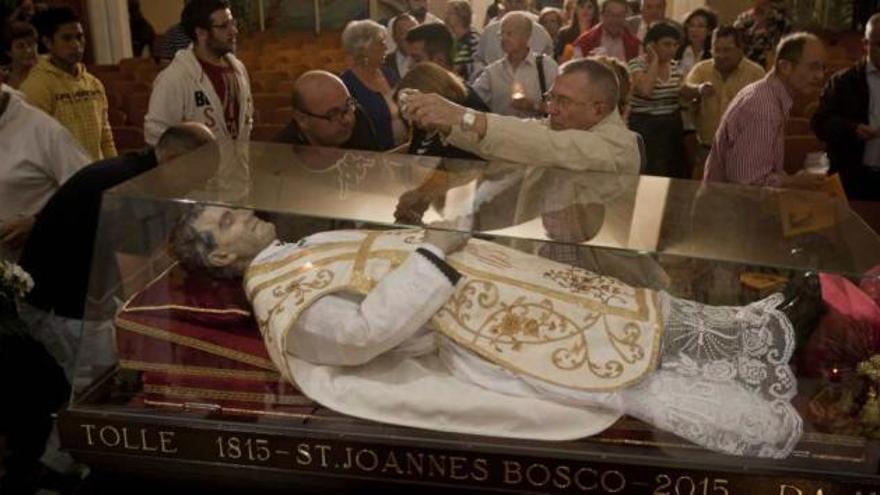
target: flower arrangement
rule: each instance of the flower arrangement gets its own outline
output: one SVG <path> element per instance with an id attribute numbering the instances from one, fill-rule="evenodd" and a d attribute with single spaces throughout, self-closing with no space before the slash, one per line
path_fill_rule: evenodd
<path id="1" fill-rule="evenodd" d="M 4 260 L 0 260 L 0 297 L 9 301 L 13 301 L 17 298 L 23 297 L 32 289 L 34 284 L 31 276 L 18 265 Z"/>

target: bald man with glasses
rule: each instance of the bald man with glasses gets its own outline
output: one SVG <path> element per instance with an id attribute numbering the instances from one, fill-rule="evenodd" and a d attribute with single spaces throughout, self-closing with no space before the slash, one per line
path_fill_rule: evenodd
<path id="1" fill-rule="evenodd" d="M 376 135 L 370 120 L 339 78 L 333 74 L 325 71 L 310 71 L 300 76 L 295 82 L 292 96 L 293 118 L 286 128 L 273 141 L 293 144 L 376 151 L 378 150 Z"/>

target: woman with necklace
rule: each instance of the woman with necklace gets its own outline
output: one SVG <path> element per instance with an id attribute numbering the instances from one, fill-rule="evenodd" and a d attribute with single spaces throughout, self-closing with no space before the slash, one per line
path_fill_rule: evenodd
<path id="1" fill-rule="evenodd" d="M 376 132 L 380 150 L 388 150 L 402 143 L 406 139 L 407 131 L 405 123 L 401 118 L 396 104 L 393 98 L 393 88 L 397 82 L 390 70 L 383 65 L 386 50 L 385 35 L 385 28 L 371 20 L 351 21 L 342 32 L 342 43 L 352 62 L 350 68 L 342 73 L 340 77 L 352 95 L 364 109 Z"/>

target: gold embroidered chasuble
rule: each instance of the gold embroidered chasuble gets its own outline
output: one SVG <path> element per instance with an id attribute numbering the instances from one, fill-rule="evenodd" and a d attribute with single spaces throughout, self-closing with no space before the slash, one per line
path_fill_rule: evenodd
<path id="1" fill-rule="evenodd" d="M 592 392 L 612 392 L 637 382 L 656 369 L 663 326 L 655 291 L 631 287 L 618 280 L 473 238 L 464 249 L 449 256 L 446 261 L 463 275 L 452 297 L 432 319 L 433 328 L 475 354 L 518 374 L 531 376 L 556 385 Z M 296 382 L 285 363 L 286 342 L 298 317 L 312 302 L 329 293 L 350 292 L 365 295 L 381 278 L 401 264 L 421 244 L 422 230 L 394 230 L 390 231 L 364 231 L 361 241 L 331 242 L 304 247 L 275 260 L 252 264 L 245 276 L 245 288 L 272 360 L 287 379 Z"/>

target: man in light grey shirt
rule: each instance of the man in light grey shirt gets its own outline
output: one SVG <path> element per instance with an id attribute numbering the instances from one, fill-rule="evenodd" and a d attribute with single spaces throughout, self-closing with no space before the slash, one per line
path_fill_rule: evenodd
<path id="1" fill-rule="evenodd" d="M 484 28 L 475 57 L 474 79 L 478 76 L 482 69 L 495 61 L 503 58 L 505 54 L 501 46 L 501 21 L 494 21 Z M 527 0 L 506 0 L 507 13 L 520 12 L 532 21 L 532 30 L 528 41 L 531 52 L 552 56 L 554 48 L 553 40 L 545 28 L 538 23 L 537 15 L 527 11 Z"/>
<path id="2" fill-rule="evenodd" d="M 523 12 L 512 12 L 505 15 L 500 23 L 501 27 L 501 44 L 505 56 L 487 66 L 474 83 L 474 89 L 494 113 L 522 117 L 534 117 L 543 114 L 542 100 L 543 94 L 552 86 L 558 71 L 558 66 L 551 56 L 543 55 L 539 64 L 539 56 L 530 51 L 529 39 L 533 31 L 533 24 Z M 541 72 L 544 78 L 543 91 L 541 87 Z"/>

